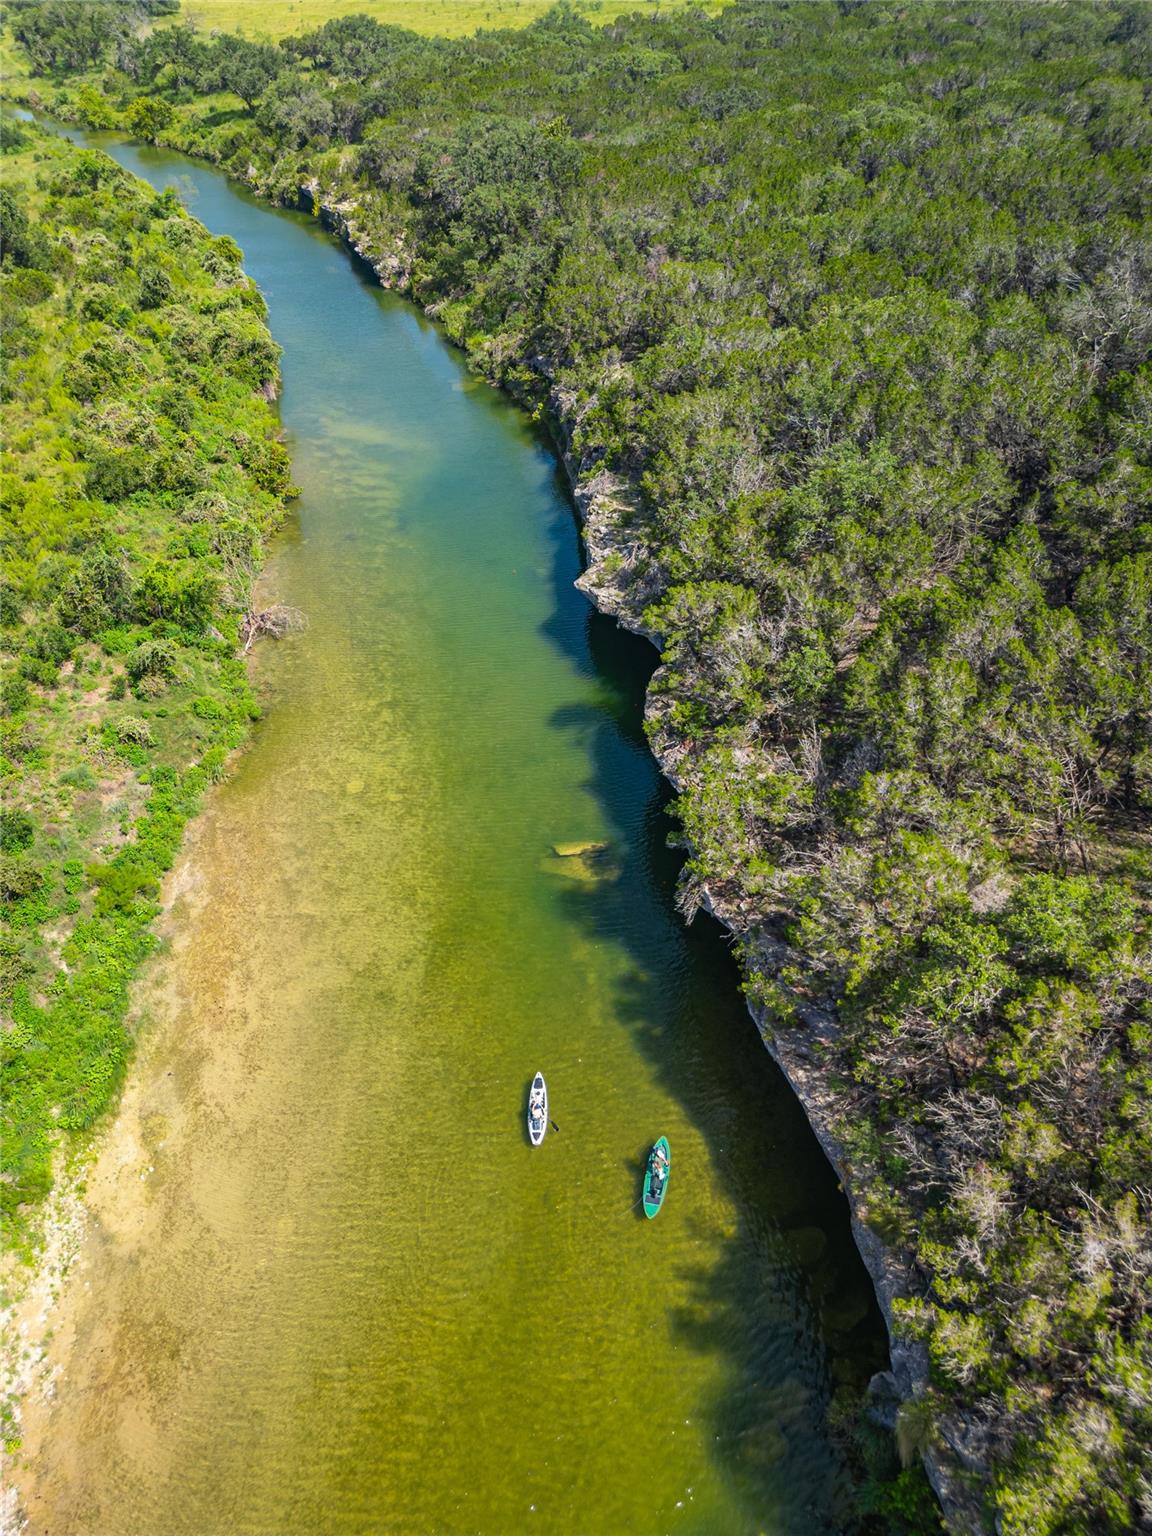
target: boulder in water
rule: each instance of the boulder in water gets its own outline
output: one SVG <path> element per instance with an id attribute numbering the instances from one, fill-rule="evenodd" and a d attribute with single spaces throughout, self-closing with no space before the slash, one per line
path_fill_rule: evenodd
<path id="1" fill-rule="evenodd" d="M 560 858 L 582 858 L 605 853 L 610 845 L 605 841 L 558 842 L 551 845 L 553 854 Z"/>
<path id="2" fill-rule="evenodd" d="M 789 1231 L 785 1236 L 785 1243 L 790 1256 L 795 1264 L 800 1268 L 806 1270 L 814 1269 L 823 1259 L 828 1247 L 828 1241 L 825 1232 L 817 1227 L 809 1226 Z"/>
<path id="3" fill-rule="evenodd" d="M 578 882 L 593 883 L 604 877 L 606 871 L 580 858 L 558 857 L 550 856 L 543 859 L 540 866 L 545 873 Z"/>

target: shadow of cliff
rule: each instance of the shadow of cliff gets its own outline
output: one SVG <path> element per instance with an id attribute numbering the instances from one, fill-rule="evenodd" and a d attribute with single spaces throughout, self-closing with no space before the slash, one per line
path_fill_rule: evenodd
<path id="1" fill-rule="evenodd" d="M 578 733 L 593 766 L 588 784 L 613 829 L 616 878 L 566 885 L 555 897 L 593 940 L 623 945 L 632 964 L 615 998 L 615 1013 L 703 1138 L 716 1174 L 735 1213 L 734 1228 L 718 1233 L 701 1220 L 698 1245 L 705 1258 L 686 1275 L 692 1300 L 670 1318 L 683 1346 L 723 1358 L 726 1387 L 707 1408 L 716 1463 L 753 1518 L 781 1532 L 843 1532 L 851 1527 L 851 1487 L 827 1432 L 827 1409 L 836 1386 L 863 1387 L 870 1375 L 888 1364 L 886 1334 L 867 1273 L 852 1240 L 847 1203 L 793 1092 L 765 1049 L 745 1006 L 727 934 L 705 914 L 686 927 L 673 903 L 682 855 L 668 847 L 670 791 L 647 748 L 642 721 L 643 696 L 658 659 L 652 647 L 591 608 L 571 586 L 578 564 L 571 526 L 555 528 L 554 611 L 544 627 L 549 638 L 603 687 L 595 704 L 556 711 L 554 728 Z M 621 1167 L 626 1187 L 638 1196 L 645 1147 L 637 1146 Z"/>

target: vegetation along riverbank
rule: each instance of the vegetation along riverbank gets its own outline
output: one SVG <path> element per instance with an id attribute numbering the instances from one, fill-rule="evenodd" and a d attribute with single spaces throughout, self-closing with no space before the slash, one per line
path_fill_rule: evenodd
<path id="1" fill-rule="evenodd" d="M 660 640 L 664 659 L 648 703 L 651 741 L 677 785 L 685 843 L 684 913 L 709 905 L 740 937 L 751 1004 L 834 1146 L 876 1269 L 889 1266 L 891 1321 L 917 1395 L 902 1417 L 905 1440 L 925 1451 L 957 1528 L 1034 1532 L 1132 1531 L 1152 1519 L 1149 956 L 1150 472 L 1149 13 L 1138 5 L 735 5 L 715 17 L 628 18 L 599 31 L 563 6 L 529 28 L 450 43 L 349 18 L 273 47 L 175 29 L 111 40 L 85 78 L 31 86 L 48 105 L 212 158 L 271 197 L 325 207 L 383 276 L 425 304 L 485 372 L 556 422 L 588 520 L 592 565 L 584 584 L 610 611 Z"/>
<path id="2" fill-rule="evenodd" d="M 4 1122 L 2 1195 L 8 1241 L 19 1246 L 33 1235 L 26 1214 L 49 1189 L 62 1140 L 91 1126 L 119 1086 L 131 1043 L 125 1023 L 129 983 L 150 947 L 160 878 L 174 858 L 185 823 L 258 713 L 239 652 L 252 625 L 251 590 L 266 537 L 279 521 L 289 488 L 288 463 L 268 401 L 275 387 L 279 356 L 265 325 L 263 299 L 243 273 L 235 243 L 211 237 L 171 195 L 158 196 L 107 159 L 26 124 L 3 123 L 4 512 L 3 861 Z"/>

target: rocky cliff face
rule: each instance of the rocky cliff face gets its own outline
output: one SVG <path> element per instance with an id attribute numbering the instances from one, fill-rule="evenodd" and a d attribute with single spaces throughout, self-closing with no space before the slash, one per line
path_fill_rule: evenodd
<path id="1" fill-rule="evenodd" d="M 833 1009 L 795 998 L 802 1027 L 784 1030 L 769 1020 L 766 1011 L 750 998 L 748 1007 L 763 1042 L 793 1088 L 849 1200 L 854 1239 L 873 1282 L 887 1327 L 892 1368 L 870 1384 L 878 1415 L 894 1424 L 897 1405 L 921 1394 L 929 1384 L 928 1356 L 924 1345 L 901 1336 L 895 1325 L 893 1302 L 919 1290 L 910 1255 L 890 1248 L 866 1222 L 866 1205 L 854 1183 L 851 1167 L 835 1127 L 841 1109 L 822 1057 L 838 1031 Z M 580 513 L 587 565 L 577 585 L 599 609 L 660 647 L 660 639 L 643 623 L 643 610 L 654 592 L 654 582 L 627 536 L 627 514 L 634 509 L 626 487 L 604 472 L 582 480 L 566 452 L 564 458 Z M 982 1517 L 979 1487 L 988 1473 L 980 1427 L 951 1415 L 939 1424 L 940 1447 L 924 1453 L 925 1468 L 953 1530 L 965 1536 L 981 1536 L 989 1529 Z M 751 969 L 773 977 L 803 958 L 784 943 L 767 935 L 738 900 L 702 884 L 693 896 L 742 943 Z M 663 774 L 679 791 L 686 747 L 665 724 L 661 708 L 650 692 L 645 712 L 650 745 Z"/>

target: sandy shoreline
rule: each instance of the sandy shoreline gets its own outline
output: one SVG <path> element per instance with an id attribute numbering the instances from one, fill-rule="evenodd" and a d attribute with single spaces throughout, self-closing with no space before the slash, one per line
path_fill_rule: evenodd
<path id="1" fill-rule="evenodd" d="M 160 946 L 135 979 L 129 1021 L 137 1044 L 120 1099 L 84 1146 L 69 1150 L 68 1160 L 46 1202 L 40 1227 L 44 1242 L 34 1265 L 26 1266 L 10 1254 L 4 1276 L 6 1303 L 0 1315 L 0 1397 L 14 1417 L 10 1435 L 20 1435 L 20 1447 L 5 1457 L 5 1479 L 0 1504 L 0 1536 L 17 1536 L 32 1529 L 25 1507 L 35 1460 L 44 1440 L 53 1404 L 76 1343 L 78 1303 L 92 1282 L 87 1278 L 95 1252 L 104 1242 L 131 1243 L 142 1240 L 149 1224 L 149 1183 L 171 1127 L 170 1114 L 156 1115 L 153 1073 L 157 1056 L 166 1044 L 165 1027 L 173 1015 L 165 970 L 168 950 L 185 924 L 187 909 L 196 902 L 198 852 L 214 812 L 211 801 L 188 826 L 178 859 L 164 882 L 156 931 Z M 168 1108 L 171 1115 L 180 1114 L 179 1100 L 173 1090 Z"/>

